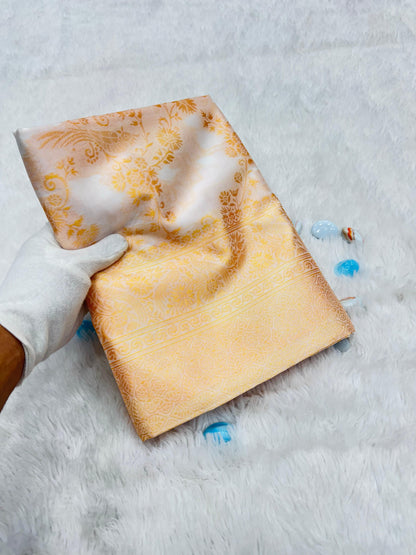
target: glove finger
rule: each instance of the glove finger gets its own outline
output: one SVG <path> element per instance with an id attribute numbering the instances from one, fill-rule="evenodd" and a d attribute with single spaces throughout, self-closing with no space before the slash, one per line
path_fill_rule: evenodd
<path id="1" fill-rule="evenodd" d="M 109 266 L 119 259 L 126 251 L 128 247 L 128 243 L 122 235 L 118 234 L 113 234 L 104 238 L 91 246 L 72 251 L 77 258 L 79 263 L 86 272 L 91 276 L 95 273 Z"/>

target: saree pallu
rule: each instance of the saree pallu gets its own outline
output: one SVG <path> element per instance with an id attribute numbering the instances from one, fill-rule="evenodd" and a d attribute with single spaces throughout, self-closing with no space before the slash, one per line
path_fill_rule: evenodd
<path id="1" fill-rule="evenodd" d="M 142 440 L 150 439 L 228 401 L 355 332 L 352 323 L 299 236 L 277 197 L 271 192 L 249 152 L 209 94 L 146 107 L 68 121 L 50 126 L 16 130 L 15 136 L 31 183 L 63 249 L 83 248 L 113 232 L 120 232 L 129 242 L 129 250 L 117 263 L 94 275 L 86 301 L 95 328 L 136 431 Z"/>

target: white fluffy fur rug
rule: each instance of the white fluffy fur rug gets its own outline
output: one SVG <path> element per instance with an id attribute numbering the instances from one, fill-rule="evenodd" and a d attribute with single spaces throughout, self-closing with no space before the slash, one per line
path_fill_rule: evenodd
<path id="1" fill-rule="evenodd" d="M 349 352 L 341 353 L 332 347 L 218 409 L 144 444 L 134 431 L 98 340 L 76 338 L 37 369 L 11 396 L 0 416 L 0 554 L 5 555 L 111 555 L 406 554 L 416 553 L 416 296 L 415 292 L 416 112 L 416 8 L 413 1 L 342 1 L 295 0 L 253 2 L 185 0 L 97 1 L 1 0 L 0 67 L 0 276 L 2 280 L 21 242 L 42 225 L 45 218 L 28 181 L 12 132 L 16 129 L 210 93 L 234 127 L 293 221 L 303 221 L 302 237 L 338 297 L 361 296 L 366 307 L 349 311 L 356 329 Z M 338 225 L 356 227 L 365 238 L 361 252 L 339 238 L 320 243 L 308 230 L 317 219 L 330 219 Z M 205 441 L 202 432 L 209 423 L 222 420 L 236 425 L 231 442 L 220 445 Z M 363 267 L 354 279 L 335 277 L 333 270 L 336 261 L 356 256 Z"/>

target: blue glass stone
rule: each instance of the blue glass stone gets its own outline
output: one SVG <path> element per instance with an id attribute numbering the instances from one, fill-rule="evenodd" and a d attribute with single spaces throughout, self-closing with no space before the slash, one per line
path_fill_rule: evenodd
<path id="1" fill-rule="evenodd" d="M 297 220 L 294 225 L 294 226 L 296 230 L 299 235 L 301 234 L 303 228 L 303 224 L 302 221 L 298 220 Z"/>
<path id="2" fill-rule="evenodd" d="M 353 259 L 349 259 L 342 261 L 337 264 L 334 269 L 335 274 L 338 275 L 342 275 L 346 276 L 351 277 L 353 276 L 356 271 L 357 273 L 359 269 L 359 265 L 357 261 Z"/>
<path id="3" fill-rule="evenodd" d="M 363 303 L 360 297 L 347 297 L 349 298 L 341 299 L 341 301 L 340 301 L 344 308 L 348 308 L 353 307 L 358 305 L 363 306 Z"/>
<path id="4" fill-rule="evenodd" d="M 212 424 L 206 428 L 203 432 L 205 439 L 208 436 L 212 437 L 218 444 L 222 441 L 226 443 L 231 440 L 231 436 L 229 432 L 230 428 L 229 424 L 225 422 L 219 422 Z"/>
<path id="5" fill-rule="evenodd" d="M 322 239 L 332 236 L 339 235 L 339 230 L 337 226 L 329 220 L 321 220 L 314 223 L 311 228 L 311 233 L 315 238 Z"/>
<path id="6" fill-rule="evenodd" d="M 335 344 L 334 346 L 337 350 L 341 352 L 345 352 L 349 350 L 351 346 L 351 342 L 350 342 L 349 338 L 344 338 L 344 339 Z"/>
<path id="7" fill-rule="evenodd" d="M 91 321 L 92 320 L 85 319 L 81 324 L 76 333 L 78 337 L 85 341 L 89 341 L 95 334 L 96 336 L 96 332 Z"/>

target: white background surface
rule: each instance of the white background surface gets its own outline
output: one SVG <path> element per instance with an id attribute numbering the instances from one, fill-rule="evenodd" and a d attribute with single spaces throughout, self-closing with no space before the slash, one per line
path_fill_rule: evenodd
<path id="1" fill-rule="evenodd" d="M 349 312 L 357 331 L 347 354 L 330 348 L 226 405 L 154 440 L 142 443 L 134 431 L 98 341 L 75 339 L 40 366 L 10 398 L 0 416 L 0 552 L 16 554 L 242 554 L 414 554 L 416 542 L 416 417 L 415 262 L 416 94 L 415 87 L 416 9 L 413 2 L 295 1 L 277 2 L 149 1 L 94 1 L 2 0 L 0 15 L 0 280 L 5 274 L 20 244 L 46 220 L 29 182 L 12 133 L 16 129 L 202 95 L 210 94 L 233 126 L 292 220 L 303 220 L 302 237 L 338 297 L 359 295 L 368 309 Z M 361 252 L 338 238 L 323 243 L 310 236 L 310 227 L 317 219 L 330 219 L 340 226 L 355 226 L 365 238 Z M 222 420 L 236 424 L 231 443 L 220 446 L 205 442 L 202 432 L 207 425 Z M 362 271 L 352 279 L 336 277 L 332 268 L 340 259 L 358 257 Z"/>

